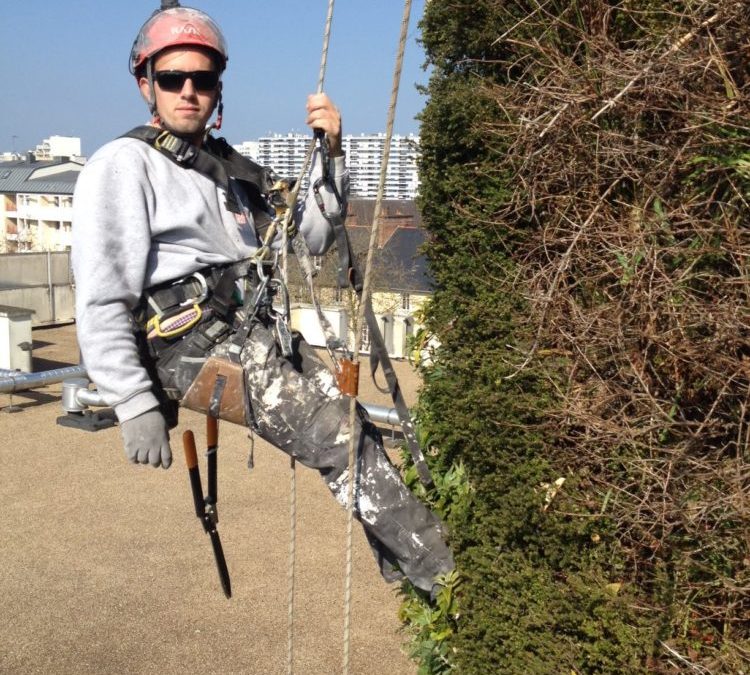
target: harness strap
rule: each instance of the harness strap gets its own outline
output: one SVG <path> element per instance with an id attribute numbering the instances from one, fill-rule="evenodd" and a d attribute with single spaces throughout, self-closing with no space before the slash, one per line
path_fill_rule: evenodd
<path id="1" fill-rule="evenodd" d="M 262 213 L 269 217 L 269 207 L 264 197 L 277 178 L 274 172 L 256 163 L 240 154 L 223 138 L 215 138 L 209 135 L 201 148 L 163 129 L 147 125 L 143 125 L 134 128 L 120 137 L 131 138 L 143 141 L 181 167 L 194 170 L 208 178 L 225 191 L 226 197 L 226 206 L 233 213 L 242 214 L 241 206 L 230 187 L 229 177 L 241 182 L 256 213 Z M 267 227 L 271 219 L 267 218 L 256 224 L 258 228 Z"/>
<path id="2" fill-rule="evenodd" d="M 321 212 L 331 225 L 335 236 L 338 254 L 338 261 L 337 270 L 339 287 L 344 288 L 350 285 L 358 294 L 362 291 L 363 281 L 360 272 L 353 263 L 354 257 L 349 238 L 345 228 L 343 211 L 344 205 L 341 201 L 339 213 L 331 214 L 326 211 L 322 196 L 320 194 L 320 187 L 325 180 L 321 177 L 313 186 L 313 192 L 316 203 Z"/>
<path id="3" fill-rule="evenodd" d="M 237 280 L 246 277 L 250 271 L 249 261 L 243 260 L 222 269 L 221 273 L 217 281 L 209 298 L 209 306 L 220 316 L 227 317 L 233 308 L 237 306 L 237 302 L 234 299 L 234 295 L 237 288 L 236 284 Z"/>
<path id="4" fill-rule="evenodd" d="M 223 273 L 223 268 L 203 268 L 195 273 L 181 279 L 160 284 L 145 290 L 143 299 L 140 305 L 145 310 L 148 318 L 154 315 L 158 315 L 173 308 L 202 303 L 207 297 Z"/>
<path id="5" fill-rule="evenodd" d="M 365 308 L 365 319 L 369 328 L 371 373 L 373 380 L 379 363 L 383 371 L 391 397 L 398 414 L 402 430 L 421 481 L 428 488 L 435 486 L 418 441 L 408 408 L 405 401 L 394 369 L 369 298 L 368 297 Z"/>
<path id="6" fill-rule="evenodd" d="M 195 304 L 201 304 L 207 300 L 207 304 L 218 316 L 227 317 L 240 304 L 235 297 L 236 284 L 238 280 L 249 276 L 253 271 L 251 260 L 242 260 L 234 263 L 203 268 L 183 278 L 163 283 L 145 290 L 143 299 L 135 313 L 138 314 L 140 309 L 144 310 L 148 318 L 174 308 Z"/>
<path id="7" fill-rule="evenodd" d="M 423 453 L 417 440 L 412 420 L 402 392 L 369 297 L 365 301 L 364 317 L 368 326 L 370 341 L 370 363 L 373 380 L 379 364 L 383 371 L 391 397 L 397 412 L 402 430 L 421 481 L 428 488 L 435 486 Z M 317 205 L 332 227 L 336 238 L 338 255 L 338 282 L 341 287 L 351 286 L 362 303 L 363 299 L 363 277 L 356 262 L 344 221 L 345 202 L 336 194 L 340 209 L 338 213 L 328 213 L 325 208 L 322 197 L 319 193 L 320 185 L 327 180 L 332 186 L 333 182 L 324 170 L 323 178 L 316 181 L 313 190 Z M 322 159 L 323 165 L 327 165 L 328 158 L 324 155 Z M 324 329 L 327 321 L 323 320 Z M 323 311 L 318 311 L 320 317 Z"/>

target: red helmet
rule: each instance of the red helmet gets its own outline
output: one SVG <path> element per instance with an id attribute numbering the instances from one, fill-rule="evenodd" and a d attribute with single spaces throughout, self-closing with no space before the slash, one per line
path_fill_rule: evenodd
<path id="1" fill-rule="evenodd" d="M 225 40 L 218 26 L 207 14 L 195 9 L 179 6 L 158 11 L 147 20 L 141 28 L 133 44 L 130 59 L 130 71 L 133 75 L 150 58 L 165 48 L 179 45 L 209 48 L 221 56 L 221 70 L 225 67 L 228 57 L 228 53 Z"/>

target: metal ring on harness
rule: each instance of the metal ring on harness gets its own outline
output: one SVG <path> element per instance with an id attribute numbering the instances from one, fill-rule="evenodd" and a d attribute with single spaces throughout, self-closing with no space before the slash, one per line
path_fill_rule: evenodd
<path id="1" fill-rule="evenodd" d="M 198 305 L 207 299 L 209 292 L 208 284 L 204 275 L 199 272 L 195 272 L 174 282 L 172 285 L 184 284 L 188 280 L 192 278 L 196 279 L 200 286 L 200 294 L 192 298 L 184 301 L 179 304 L 180 307 L 184 307 L 190 305 Z"/>
<path id="2" fill-rule="evenodd" d="M 177 163 L 183 165 L 191 165 L 198 155 L 198 148 L 189 142 L 174 135 L 170 132 L 165 130 L 154 140 L 154 146 L 157 150 L 161 151 L 165 150 L 172 153 Z"/>
<path id="3" fill-rule="evenodd" d="M 189 281 L 193 278 L 198 284 L 198 293 L 189 298 L 183 300 L 164 292 L 163 287 L 159 290 L 148 290 L 144 291 L 143 298 L 155 317 L 161 317 L 166 313 L 174 308 L 181 308 L 201 304 L 208 298 L 210 291 L 206 277 L 200 272 L 195 272 L 171 282 L 170 289 L 179 286 L 186 286 Z"/>

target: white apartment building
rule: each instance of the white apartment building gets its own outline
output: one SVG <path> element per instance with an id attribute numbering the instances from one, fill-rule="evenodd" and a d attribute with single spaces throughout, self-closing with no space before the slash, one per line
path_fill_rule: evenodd
<path id="1" fill-rule="evenodd" d="M 385 147 L 386 135 L 381 133 L 372 135 L 346 136 L 341 141 L 346 154 L 351 177 L 351 193 L 362 198 L 375 198 L 377 194 L 382 160 Z M 419 149 L 419 137 L 411 134 L 406 136 L 396 135 L 392 136 L 384 190 L 384 197 L 388 199 L 412 199 L 417 195 L 419 184 L 417 169 L 417 160 Z"/>
<path id="2" fill-rule="evenodd" d="M 241 154 L 254 160 L 264 166 L 270 167 L 280 176 L 286 178 L 296 178 L 300 174 L 311 139 L 308 135 L 290 133 L 285 135 L 276 134 L 268 137 L 263 137 L 255 141 L 246 141 L 233 147 Z M 302 186 L 302 190 L 307 189 L 307 180 L 305 179 Z"/>
<path id="3" fill-rule="evenodd" d="M 259 143 L 256 141 L 246 141 L 242 143 L 234 145 L 233 148 L 242 155 L 257 160 L 259 149 Z"/>
<path id="4" fill-rule="evenodd" d="M 258 154 L 256 158 L 261 165 L 272 167 L 281 177 L 295 178 L 299 175 L 311 140 L 309 136 L 291 133 L 286 135 L 277 135 L 258 139 Z"/>
<path id="5" fill-rule="evenodd" d="M 49 138 L 42 141 L 42 143 L 37 145 L 34 154 L 38 161 L 48 161 L 54 158 L 68 158 L 81 156 L 81 140 L 77 137 L 70 137 L 53 135 Z"/>
<path id="6" fill-rule="evenodd" d="M 343 148 L 347 155 L 347 162 L 350 172 L 352 197 L 376 198 L 380 176 L 380 170 L 385 144 L 385 133 L 365 135 L 345 135 L 342 140 Z M 290 133 L 259 138 L 257 142 L 249 141 L 233 146 L 237 151 L 256 160 L 260 164 L 271 167 L 280 175 L 286 177 L 297 177 L 301 170 L 311 139 L 308 135 Z M 413 199 L 417 194 L 419 183 L 416 163 L 419 150 L 419 137 L 412 134 L 406 136 L 396 135 L 392 136 L 385 186 L 384 197 L 388 199 Z"/>
<path id="7" fill-rule="evenodd" d="M 70 249 L 72 241 L 72 209 L 74 185 L 83 164 L 73 161 L 35 162 L 37 161 L 0 163 L 0 253 L 39 251 L 61 251 Z"/>

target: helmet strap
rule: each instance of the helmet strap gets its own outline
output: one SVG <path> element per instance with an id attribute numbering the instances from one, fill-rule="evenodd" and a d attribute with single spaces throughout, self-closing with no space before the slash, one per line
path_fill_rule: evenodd
<path id="1" fill-rule="evenodd" d="M 149 86 L 149 100 L 148 102 L 149 110 L 155 117 L 159 116 L 156 110 L 156 101 L 154 84 L 153 73 L 153 58 L 148 58 L 146 64 L 146 75 Z"/>
<path id="2" fill-rule="evenodd" d="M 223 119 L 223 110 L 224 106 L 223 104 L 222 93 L 220 92 L 218 96 L 217 109 L 217 116 L 215 122 L 209 126 L 208 130 L 212 129 L 220 130 L 222 125 Z"/>

